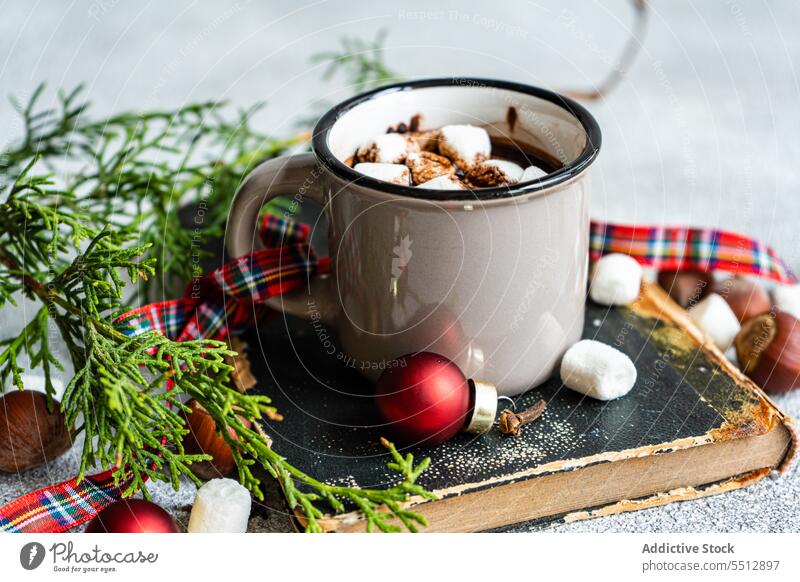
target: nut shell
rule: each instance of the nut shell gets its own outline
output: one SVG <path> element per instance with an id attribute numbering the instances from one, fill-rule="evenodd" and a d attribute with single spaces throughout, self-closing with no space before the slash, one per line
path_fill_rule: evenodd
<path id="1" fill-rule="evenodd" d="M 707 295 L 713 284 L 713 274 L 706 272 L 683 270 L 679 271 L 660 271 L 657 278 L 658 284 L 668 292 L 671 298 L 683 308 L 687 308 L 703 299 Z"/>
<path id="2" fill-rule="evenodd" d="M 742 324 L 754 317 L 771 312 L 772 304 L 768 293 L 758 282 L 751 279 L 739 276 L 734 276 L 718 282 L 713 286 L 713 291 L 723 297 L 729 305 Z"/>
<path id="3" fill-rule="evenodd" d="M 53 400 L 53 412 L 48 411 L 47 396 L 41 392 L 25 390 L 15 390 L 6 394 L 0 398 L 0 471 L 11 472 L 19 472 L 42 464 L 56 458 L 68 450 L 72 444 L 72 439 L 58 401 Z"/>
<path id="4" fill-rule="evenodd" d="M 800 387 L 800 320 L 785 312 L 778 311 L 775 315 L 763 314 L 749 320 L 743 327 L 735 341 L 738 360 L 744 372 L 767 392 L 780 393 Z"/>
<path id="5" fill-rule="evenodd" d="M 186 403 L 192 412 L 184 414 L 190 431 L 184 438 L 183 447 L 188 454 L 207 454 L 212 456 L 213 460 L 194 463 L 190 466 L 192 471 L 199 479 L 209 479 L 229 476 L 235 468 L 235 463 L 231 449 L 217 430 L 217 426 L 213 419 L 205 408 L 194 399 Z M 228 426 L 228 433 L 233 439 L 237 438 L 234 430 Z M 246 421 L 244 425 L 250 425 Z"/>

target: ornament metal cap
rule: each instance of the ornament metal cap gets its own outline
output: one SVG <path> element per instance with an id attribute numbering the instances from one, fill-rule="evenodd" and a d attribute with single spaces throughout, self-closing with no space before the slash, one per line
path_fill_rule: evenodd
<path id="1" fill-rule="evenodd" d="M 463 430 L 468 433 L 479 434 L 487 432 L 493 427 L 496 415 L 498 403 L 498 399 L 496 387 L 492 384 L 478 381 L 473 381 L 471 378 L 468 383 L 473 394 L 474 405 L 470 419 L 467 425 Z"/>

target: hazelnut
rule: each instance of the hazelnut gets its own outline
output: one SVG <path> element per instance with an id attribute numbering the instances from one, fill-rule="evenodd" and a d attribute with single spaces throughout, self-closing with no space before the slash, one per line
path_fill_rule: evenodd
<path id="1" fill-rule="evenodd" d="M 729 305 L 741 323 L 759 315 L 770 312 L 772 305 L 769 295 L 765 289 L 755 280 L 737 275 L 715 283 L 712 291 L 723 297 Z"/>
<path id="2" fill-rule="evenodd" d="M 785 312 L 779 311 L 774 314 L 768 313 L 753 317 L 744 324 L 734 342 L 739 363 L 745 373 L 765 390 L 774 393 L 785 392 L 800 386 L 800 320 Z"/>
<path id="3" fill-rule="evenodd" d="M 710 289 L 713 283 L 713 274 L 706 272 L 683 270 L 677 271 L 659 271 L 657 278 L 658 284 L 667 291 L 672 299 L 682 307 L 686 309 L 703 299 Z"/>
<path id="4" fill-rule="evenodd" d="M 53 398 L 52 404 L 53 412 L 48 409 L 47 397 L 44 393 L 28 390 L 21 391 L 16 390 L 0 397 L 0 471 L 11 472 L 19 472 L 42 464 L 58 457 L 71 447 L 72 441 L 64 416 L 60 409 L 60 403 Z"/>
<path id="5" fill-rule="evenodd" d="M 232 473 L 235 467 L 235 462 L 230 447 L 218 431 L 216 423 L 208 412 L 201 404 L 193 399 L 186 403 L 190 410 L 185 416 L 190 431 L 184 438 L 183 447 L 188 454 L 208 454 L 214 458 L 210 461 L 204 461 L 191 464 L 191 470 L 198 478 L 205 479 L 224 477 Z M 228 426 L 228 433 L 233 439 L 237 438 L 234 430 Z M 249 423 L 240 418 L 247 427 Z"/>

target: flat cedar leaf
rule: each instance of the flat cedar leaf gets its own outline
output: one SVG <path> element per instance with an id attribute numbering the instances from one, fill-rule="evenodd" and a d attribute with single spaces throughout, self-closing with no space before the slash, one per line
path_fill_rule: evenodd
<path id="1" fill-rule="evenodd" d="M 51 330 L 58 330 L 75 372 L 61 400 L 62 411 L 77 433 L 85 433 L 78 479 L 92 468 L 116 466 L 115 479 L 124 484 L 126 497 L 140 491 L 148 498 L 147 481 L 160 480 L 178 487 L 181 475 L 197 482 L 189 467 L 208 456 L 187 454 L 181 443 L 187 431 L 182 402 L 190 397 L 201 403 L 224 430 L 237 462 L 240 481 L 261 498 L 255 465 L 281 480 L 289 504 L 300 508 L 307 520 L 307 531 L 321 531 L 322 503 L 336 513 L 345 511 L 347 499 L 366 513 L 368 528 L 397 532 L 400 528 L 386 520 L 397 518 L 411 530 L 416 517 L 395 504 L 388 514 L 376 509 L 425 491 L 410 484 L 427 465 L 427 459 L 413 468 L 413 457 L 403 457 L 385 440 L 401 484 L 384 490 L 325 485 L 296 468 L 271 448 L 271 439 L 258 429 L 261 415 L 276 416 L 267 396 L 240 394 L 228 380 L 233 368 L 223 360 L 236 355 L 225 343 L 206 340 L 177 343 L 156 332 L 135 333 L 136 317 L 115 319 L 149 296 L 179 295 L 197 268 L 190 258 L 208 242 L 223 236 L 231 200 L 243 177 L 258 163 L 307 142 L 307 132 L 279 140 L 252 127 L 256 106 L 232 114 L 224 102 L 199 102 L 174 110 L 120 113 L 93 120 L 81 86 L 58 92 L 58 104 L 50 109 L 39 106 L 45 86 L 41 83 L 25 103 L 11 99 L 21 118 L 23 136 L 4 147 L 0 162 L 0 307 L 24 297 L 40 302 L 39 312 L 18 337 L 0 341 L 0 377 L 22 387 L 21 355 L 44 374 L 47 393 L 53 393 L 52 368 L 63 369 L 63 357 L 51 351 Z M 358 87 L 380 84 L 393 75 L 382 62 L 383 32 L 370 42 L 344 38 L 341 50 L 316 58 L 330 61 L 330 72 L 345 72 Z M 191 230 L 182 226 L 175 200 L 194 213 Z M 291 210 L 292 201 L 276 199 L 265 210 Z M 66 162 L 82 171 L 54 174 L 52 169 Z M 131 296 L 124 297 L 131 282 L 134 286 Z M 177 289 L 164 288 L 174 280 Z"/>

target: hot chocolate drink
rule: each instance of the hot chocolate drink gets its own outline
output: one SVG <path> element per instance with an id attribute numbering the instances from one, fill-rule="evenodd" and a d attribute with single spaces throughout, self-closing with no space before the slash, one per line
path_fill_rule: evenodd
<path id="1" fill-rule="evenodd" d="M 534 148 L 510 139 L 490 137 L 484 128 L 473 125 L 449 125 L 433 129 L 421 129 L 421 115 L 415 115 L 409 123 L 401 122 L 361 146 L 345 163 L 362 174 L 399 185 L 438 190 L 471 190 L 483 188 L 510 186 L 539 179 L 562 167 L 559 161 Z"/>

